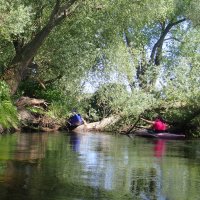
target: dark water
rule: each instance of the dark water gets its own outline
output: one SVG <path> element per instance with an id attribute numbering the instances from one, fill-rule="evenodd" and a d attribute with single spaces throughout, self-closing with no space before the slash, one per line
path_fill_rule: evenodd
<path id="1" fill-rule="evenodd" d="M 33 133 L 35 134 L 22 134 L 4 135 L 0 136 L 0 200 L 85 200 L 89 199 L 122 200 L 136 199 L 149 200 L 193 200 L 200 199 L 199 195 L 200 185 L 200 141 L 172 141 L 145 139 L 136 137 L 131 139 L 125 136 L 120 136 L 94 133 L 80 134 L 59 133 L 43 134 Z"/>

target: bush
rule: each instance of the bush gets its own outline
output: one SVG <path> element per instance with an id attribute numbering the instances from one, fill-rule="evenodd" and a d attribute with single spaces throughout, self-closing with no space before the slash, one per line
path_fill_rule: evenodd
<path id="1" fill-rule="evenodd" d="M 112 114 L 119 114 L 122 110 L 124 105 L 128 98 L 129 94 L 124 85 L 116 84 L 105 84 L 98 90 L 97 90 L 91 98 L 89 102 L 88 112 L 90 116 L 91 117 L 97 119 L 97 118 L 101 119 L 108 116 Z"/>
<path id="2" fill-rule="evenodd" d="M 1 82 L 0 80 L 0 123 L 3 127 L 4 128 L 8 129 L 11 128 L 16 128 L 18 123 L 18 119 L 17 110 L 15 106 L 13 104 L 9 94 L 9 88 L 5 82 Z"/>

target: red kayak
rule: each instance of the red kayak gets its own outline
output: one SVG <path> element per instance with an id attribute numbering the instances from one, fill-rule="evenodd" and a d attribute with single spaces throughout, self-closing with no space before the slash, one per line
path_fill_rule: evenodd
<path id="1" fill-rule="evenodd" d="M 136 131 L 134 134 L 134 135 L 142 137 L 152 138 L 167 139 L 185 139 L 186 136 L 183 134 L 176 134 L 167 132 L 161 133 L 149 133 L 146 131 Z"/>

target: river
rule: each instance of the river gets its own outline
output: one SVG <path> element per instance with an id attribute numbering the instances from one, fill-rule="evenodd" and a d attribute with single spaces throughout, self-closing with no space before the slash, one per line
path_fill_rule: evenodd
<path id="1" fill-rule="evenodd" d="M 148 139 L 136 137 L 131 138 L 121 135 L 102 133 L 87 133 L 73 134 L 61 132 L 55 133 L 24 133 L 8 135 L 0 135 L 0 200 L 89 200 L 93 199 L 112 200 L 141 200 L 193 200 L 200 199 L 199 195 L 200 181 L 200 140 L 185 140 L 181 141 L 175 140 L 162 140 Z"/>

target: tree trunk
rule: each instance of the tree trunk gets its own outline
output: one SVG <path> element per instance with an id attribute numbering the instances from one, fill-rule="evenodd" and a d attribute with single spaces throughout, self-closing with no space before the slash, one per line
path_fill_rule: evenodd
<path id="1" fill-rule="evenodd" d="M 22 51 L 16 51 L 16 55 L 13 59 L 11 65 L 5 72 L 2 78 L 4 80 L 5 80 L 10 87 L 11 94 L 13 95 L 17 90 L 20 83 L 23 79 L 24 75 L 24 73 L 29 65 L 33 60 L 38 50 L 41 46 L 51 31 L 53 27 L 47 25 L 38 33 L 32 41 L 22 48 Z"/>
<path id="2" fill-rule="evenodd" d="M 137 74 L 137 79 L 141 88 L 148 90 L 147 80 L 146 79 L 145 75 L 148 67 L 153 66 L 154 68 L 159 66 L 161 63 L 162 59 L 163 47 L 164 41 L 167 35 L 173 27 L 185 21 L 186 19 L 184 18 L 174 22 L 169 22 L 167 26 L 165 26 L 165 23 L 161 24 L 162 28 L 160 36 L 156 43 L 154 45 L 151 52 L 149 63 L 145 63 L 139 66 L 138 65 Z M 154 85 L 156 81 L 157 77 L 157 72 L 155 75 L 148 80 L 150 86 Z M 158 70 L 157 70 L 158 72 L 160 71 Z"/>
<path id="3" fill-rule="evenodd" d="M 9 86 L 10 86 L 11 94 L 15 94 L 21 81 L 23 80 L 23 76 L 29 65 L 33 60 L 39 49 L 54 27 L 61 23 L 63 19 L 70 15 L 74 11 L 78 4 L 77 5 L 72 7 L 72 5 L 79 1 L 80 0 L 71 0 L 63 6 L 61 6 L 60 0 L 57 0 L 47 23 L 35 36 L 32 40 L 19 50 L 15 45 L 16 55 L 11 62 L 11 66 L 6 70 L 1 78 L 1 79 L 6 81 Z"/>

